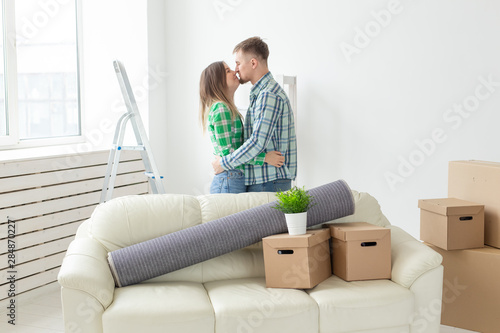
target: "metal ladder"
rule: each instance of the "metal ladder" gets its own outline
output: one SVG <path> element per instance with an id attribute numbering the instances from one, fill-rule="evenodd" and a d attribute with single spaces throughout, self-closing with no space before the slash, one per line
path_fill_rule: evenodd
<path id="1" fill-rule="evenodd" d="M 126 71 L 122 63 L 115 59 L 113 64 L 125 103 L 128 111 L 120 117 L 116 126 L 113 142 L 108 160 L 107 169 L 101 195 L 100 204 L 111 199 L 115 183 L 121 150 L 136 150 L 140 152 L 145 168 L 145 175 L 149 177 L 149 182 L 152 192 L 156 194 L 165 192 L 162 182 L 163 177 L 159 173 L 153 157 L 151 148 L 137 105 Z M 122 146 L 123 143 L 127 122 L 130 121 L 137 142 L 137 146 Z"/>

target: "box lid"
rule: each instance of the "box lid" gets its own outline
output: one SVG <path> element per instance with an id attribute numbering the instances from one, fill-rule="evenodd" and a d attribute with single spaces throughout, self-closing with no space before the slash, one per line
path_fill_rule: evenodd
<path id="1" fill-rule="evenodd" d="M 460 199 L 454 198 L 442 198 L 440 199 L 420 199 L 418 202 L 418 207 L 425 210 L 433 212 L 438 214 L 447 216 L 454 215 L 477 214 L 483 209 L 484 209 L 484 205 Z"/>
<path id="2" fill-rule="evenodd" d="M 274 248 L 306 247 L 310 247 L 326 241 L 330 238 L 330 233 L 329 229 L 324 228 L 322 229 L 307 230 L 305 235 L 290 235 L 287 233 L 269 236 L 262 239 L 265 243 Z"/>
<path id="3" fill-rule="evenodd" d="M 390 231 L 389 229 L 371 224 L 366 222 L 352 222 L 348 223 L 329 224 L 332 237 L 344 241 L 349 241 L 371 239 L 380 239 L 386 236 Z"/>
<path id="4" fill-rule="evenodd" d="M 494 167 L 498 168 L 500 167 L 500 163 L 498 162 L 483 161 L 477 160 L 461 160 L 457 161 L 450 161 L 449 164 L 459 163 L 463 164 L 480 165 L 478 166 Z"/>

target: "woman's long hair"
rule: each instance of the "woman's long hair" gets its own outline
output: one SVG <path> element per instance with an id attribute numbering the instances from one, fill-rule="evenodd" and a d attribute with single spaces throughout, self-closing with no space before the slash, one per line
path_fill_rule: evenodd
<path id="1" fill-rule="evenodd" d="M 226 73 L 224 62 L 220 61 L 211 64 L 202 72 L 200 80 L 200 121 L 204 131 L 206 131 L 208 114 L 211 106 L 216 102 L 224 102 L 230 109 L 233 121 L 237 117 L 242 117 L 234 103 L 233 99 L 227 96 L 225 92 L 227 88 Z"/>

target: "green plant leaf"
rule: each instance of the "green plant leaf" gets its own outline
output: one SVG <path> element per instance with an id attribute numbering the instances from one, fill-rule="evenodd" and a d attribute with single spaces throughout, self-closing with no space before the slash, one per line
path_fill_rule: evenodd
<path id="1" fill-rule="evenodd" d="M 296 213 L 300 213 L 305 212 L 316 204 L 313 201 L 314 197 L 307 192 L 303 187 L 301 188 L 295 186 L 287 191 L 277 192 L 277 204 L 273 208 L 277 209 L 281 211 L 286 214 Z"/>

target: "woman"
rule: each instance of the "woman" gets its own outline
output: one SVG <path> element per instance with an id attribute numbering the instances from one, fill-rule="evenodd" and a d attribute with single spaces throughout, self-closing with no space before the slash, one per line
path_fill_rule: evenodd
<path id="1" fill-rule="evenodd" d="M 208 129 L 214 149 L 214 154 L 221 157 L 231 153 L 242 145 L 243 141 L 243 126 L 242 117 L 234 103 L 234 94 L 240 83 L 235 71 L 231 70 L 224 62 L 220 61 L 211 64 L 202 72 L 200 80 L 200 118 L 204 131 Z M 237 193 L 246 192 L 244 169 L 244 164 L 232 170 L 225 171 L 219 174 L 215 175 L 210 188 L 210 193 Z M 282 167 L 284 160 L 284 156 L 279 152 L 274 151 L 266 153 L 262 153 L 249 163 L 261 165 L 267 163 L 276 167 Z"/>

